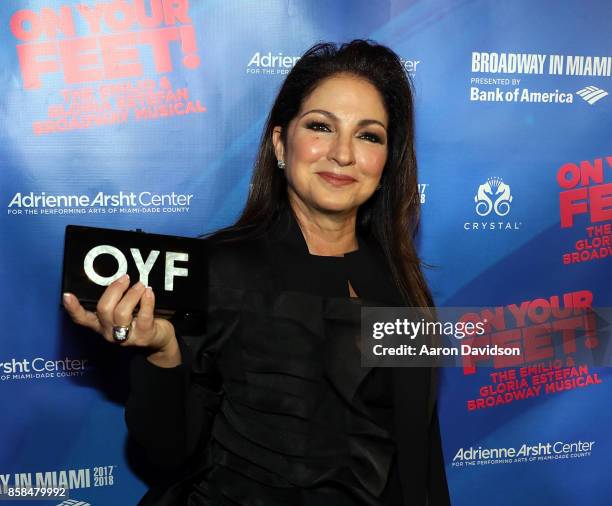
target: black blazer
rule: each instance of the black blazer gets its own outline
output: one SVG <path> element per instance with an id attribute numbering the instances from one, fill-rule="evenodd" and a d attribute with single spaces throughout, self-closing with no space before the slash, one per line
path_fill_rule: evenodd
<path id="1" fill-rule="evenodd" d="M 284 344 L 274 337 L 291 319 L 307 330 L 314 341 L 324 330 L 317 323 L 322 316 L 334 324 L 333 347 L 341 346 L 346 319 L 360 318 L 348 296 L 348 280 L 363 301 L 375 301 L 377 305 L 404 305 L 377 243 L 358 235 L 359 249 L 342 257 L 323 257 L 309 254 L 303 235 L 291 214 L 275 224 L 264 237 L 250 238 L 245 233 L 232 233 L 208 240 L 208 279 L 202 281 L 207 288 L 208 303 L 202 314 L 182 315 L 174 319 L 184 364 L 172 369 L 156 368 L 140 355 L 132 362 L 131 391 L 125 412 L 130 435 L 146 450 L 152 462 L 174 471 L 167 482 L 154 486 L 139 504 L 148 505 L 219 504 L 203 478 L 215 459 L 223 459 L 229 469 L 252 469 L 252 461 L 263 460 L 271 473 L 256 478 L 260 481 L 277 480 L 276 488 L 312 483 L 312 469 L 299 467 L 311 448 L 304 448 L 304 458 L 288 459 L 302 444 L 293 433 L 264 434 L 248 421 L 252 406 L 271 412 L 288 409 L 298 418 L 306 411 L 316 413 L 317 406 L 308 407 L 307 401 L 290 404 L 291 396 L 281 397 L 273 407 L 274 391 L 294 388 L 301 395 L 305 387 L 293 386 L 292 377 L 307 378 L 319 364 L 292 363 L 292 356 L 302 345 L 297 341 L 277 354 Z M 444 469 L 438 420 L 435 408 L 435 373 L 429 368 L 394 368 L 385 370 L 390 383 L 389 433 L 396 449 L 392 463 L 386 462 L 382 446 L 365 448 L 364 453 L 381 456 L 357 479 L 352 475 L 338 473 L 336 478 L 347 486 L 381 495 L 383 504 L 390 506 L 445 506 L 450 504 Z M 349 346 L 328 354 L 329 349 L 320 353 L 342 359 L 323 366 L 339 392 L 351 403 L 373 371 L 364 368 L 344 366 L 359 359 L 357 348 Z M 262 384 L 276 379 L 268 368 L 293 368 L 280 382 Z M 211 497 L 208 502 L 187 501 L 196 483 L 201 489 L 202 497 Z M 221 476 L 236 488 L 241 474 Z M 250 449 L 250 440 L 269 441 Z M 268 446 L 285 455 L 267 454 Z"/>

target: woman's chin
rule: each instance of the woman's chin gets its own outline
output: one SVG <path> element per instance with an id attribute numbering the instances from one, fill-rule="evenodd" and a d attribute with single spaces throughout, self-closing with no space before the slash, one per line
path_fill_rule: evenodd
<path id="1" fill-rule="evenodd" d="M 316 207 L 321 211 L 336 214 L 349 213 L 353 211 L 358 207 L 352 201 L 335 199 L 324 199 L 316 203 Z"/>

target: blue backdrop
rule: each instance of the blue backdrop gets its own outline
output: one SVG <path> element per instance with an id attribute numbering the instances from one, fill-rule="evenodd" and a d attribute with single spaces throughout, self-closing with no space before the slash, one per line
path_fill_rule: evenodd
<path id="1" fill-rule="evenodd" d="M 232 223 L 244 203 L 260 133 L 276 91 L 297 56 L 316 41 L 370 38 L 394 48 L 414 82 L 417 114 L 417 144 L 423 212 L 419 246 L 438 305 L 541 308 L 568 293 L 592 299 L 594 306 L 612 306 L 612 209 L 611 83 L 612 47 L 608 26 L 612 8 L 605 0 L 543 2 L 475 0 L 351 0 L 333 2 L 318 0 L 173 0 L 88 1 L 85 9 L 75 0 L 4 0 L 0 7 L 0 184 L 2 241 L 0 260 L 2 341 L 0 347 L 0 391 L 5 413 L 1 423 L 0 486 L 67 484 L 73 498 L 95 505 L 134 504 L 146 489 L 144 473 L 126 439 L 122 405 L 126 394 L 122 374 L 128 355 L 73 327 L 59 306 L 64 227 L 67 223 L 192 236 Z M 443 442 L 453 505 L 535 505 L 547 500 L 562 505 L 610 505 L 609 455 L 611 451 L 612 397 L 609 370 L 589 368 L 575 373 L 593 384 L 550 391 L 546 381 L 537 396 L 500 403 L 490 389 L 524 376 L 533 387 L 535 379 L 515 365 L 492 364 L 490 369 L 445 371 L 439 392 Z M 530 364 L 562 372 L 572 365 L 572 352 L 554 358 L 543 351 Z M 524 445 L 536 448 L 525 458 L 493 458 L 492 448 L 519 451 Z M 527 319 L 518 340 L 530 347 L 528 327 L 536 322 Z M 165 204 L 151 204 L 158 194 Z"/>

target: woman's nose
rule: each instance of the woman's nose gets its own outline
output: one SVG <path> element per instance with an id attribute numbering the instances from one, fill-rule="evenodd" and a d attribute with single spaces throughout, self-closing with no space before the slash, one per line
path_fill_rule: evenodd
<path id="1" fill-rule="evenodd" d="M 328 153 L 328 158 L 335 161 L 340 166 L 345 166 L 354 164 L 355 160 L 353 141 L 352 136 L 338 133 L 333 142 Z"/>

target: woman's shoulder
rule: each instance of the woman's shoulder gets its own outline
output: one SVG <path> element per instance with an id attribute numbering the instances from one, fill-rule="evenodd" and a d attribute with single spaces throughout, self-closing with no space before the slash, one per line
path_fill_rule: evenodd
<path id="1" fill-rule="evenodd" d="M 268 254 L 264 237 L 252 227 L 228 227 L 212 234 L 201 238 L 204 242 L 204 261 L 207 265 L 207 270 L 210 284 L 230 287 L 249 288 L 252 283 L 258 283 L 268 262 Z"/>

